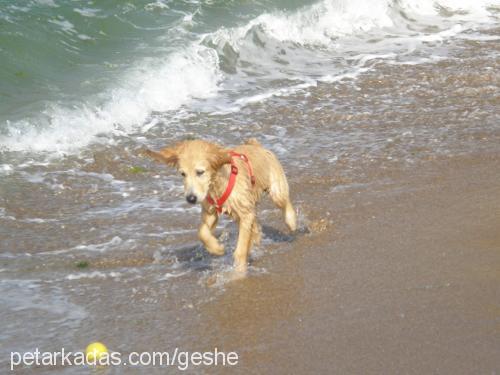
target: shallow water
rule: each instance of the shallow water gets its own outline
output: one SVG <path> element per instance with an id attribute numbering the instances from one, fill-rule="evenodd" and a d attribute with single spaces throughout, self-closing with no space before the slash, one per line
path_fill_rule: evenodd
<path id="1" fill-rule="evenodd" d="M 2 96 L 0 119 L 0 280 L 2 334 L 1 365 L 11 350 L 24 351 L 39 347 L 47 351 L 62 348 L 80 349 L 96 338 L 123 352 L 180 345 L 191 349 L 200 334 L 195 329 L 205 305 L 225 294 L 232 254 L 217 259 L 208 256 L 196 239 L 200 210 L 184 203 L 180 179 L 174 172 L 139 156 L 141 147 L 157 148 L 192 135 L 231 145 L 253 136 L 278 155 L 289 177 L 301 229 L 295 237 L 287 234 L 279 214 L 268 202 L 262 205 L 259 216 L 264 226 L 264 243 L 253 252 L 249 278 L 266 278 L 273 273 L 272 264 L 261 260 L 273 256 L 284 261 L 294 242 L 326 230 L 333 215 L 328 206 L 309 201 L 308 188 L 326 182 L 325 201 L 336 199 L 336 194 L 360 187 L 375 193 L 391 181 L 377 175 L 393 168 L 409 169 L 433 158 L 497 151 L 500 138 L 500 98 L 498 2 L 474 2 L 319 2 L 311 5 L 258 2 L 203 2 L 107 3 L 107 8 L 85 8 L 79 2 L 29 2 L 24 11 L 10 6 L 1 11 Z M 18 70 L 19 60 L 23 55 L 13 50 L 14 36 L 35 44 L 37 64 Z M 218 230 L 228 250 L 235 246 L 236 227 L 230 221 L 222 220 Z M 41 30 L 51 35 L 44 48 L 34 37 Z M 24 22 L 32 16 L 47 21 L 24 29 Z M 95 25 L 114 31 L 102 37 Z M 45 50 L 49 45 L 57 50 L 55 55 Z"/>

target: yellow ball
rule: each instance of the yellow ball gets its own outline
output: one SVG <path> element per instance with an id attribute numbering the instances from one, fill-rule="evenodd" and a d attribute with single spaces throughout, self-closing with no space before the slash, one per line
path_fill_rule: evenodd
<path id="1" fill-rule="evenodd" d="M 89 344 L 86 349 L 86 356 L 87 362 L 94 362 L 99 360 L 104 354 L 108 352 L 108 351 L 107 347 L 103 344 L 99 342 L 95 342 L 90 344 Z"/>

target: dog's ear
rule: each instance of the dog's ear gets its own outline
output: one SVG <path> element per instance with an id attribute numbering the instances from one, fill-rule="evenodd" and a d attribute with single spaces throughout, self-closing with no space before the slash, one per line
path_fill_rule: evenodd
<path id="1" fill-rule="evenodd" d="M 144 153 L 155 160 L 160 162 L 165 163 L 170 166 L 176 168 L 178 165 L 178 156 L 176 148 L 172 147 L 168 147 L 170 148 L 165 148 L 157 152 L 148 149 L 144 150 Z"/>
<path id="2" fill-rule="evenodd" d="M 231 156 L 228 150 L 223 149 L 218 147 L 217 149 L 212 155 L 210 159 L 210 163 L 211 167 L 215 171 L 219 169 L 225 164 L 231 163 Z"/>

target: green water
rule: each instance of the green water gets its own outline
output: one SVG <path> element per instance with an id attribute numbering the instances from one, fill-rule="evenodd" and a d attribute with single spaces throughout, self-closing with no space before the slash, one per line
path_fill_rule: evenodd
<path id="1" fill-rule="evenodd" d="M 320 82 L 354 78 L 374 65 L 376 60 L 391 60 L 396 63 L 425 61 L 446 57 L 446 50 L 441 48 L 447 39 L 466 34 L 474 40 L 474 31 L 498 22 L 498 0 L 469 1 L 427 0 L 422 1 L 366 0 L 341 0 L 195 1 L 144 0 L 140 1 L 29 0 L 15 1 L 0 0 L 0 150 L 56 151 L 78 149 L 95 141 L 96 135 L 129 134 L 153 126 L 152 117 L 165 114 L 161 120 L 167 127 L 170 120 L 186 113 L 206 113 L 237 112 L 250 103 L 304 89 Z"/>
<path id="2" fill-rule="evenodd" d="M 234 27 L 264 11 L 286 7 L 290 9 L 303 5 L 298 1 L 261 2 L 247 1 L 166 1 L 162 2 L 140 1 L 129 2 L 117 1 L 94 2 L 82 1 L 2 1 L 0 8 L 0 95 L 0 120 L 18 120 L 34 112 L 39 111 L 52 102 L 77 102 L 83 97 L 102 92 L 129 66 L 140 60 L 163 56 L 185 45 L 202 34 L 211 32 L 221 27 Z"/>

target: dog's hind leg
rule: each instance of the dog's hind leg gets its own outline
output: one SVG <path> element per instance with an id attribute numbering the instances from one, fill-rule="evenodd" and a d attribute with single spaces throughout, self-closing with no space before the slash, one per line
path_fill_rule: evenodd
<path id="1" fill-rule="evenodd" d="M 290 200 L 288 183 L 283 172 L 278 175 L 271 176 L 271 181 L 269 191 L 270 196 L 275 205 L 281 209 L 284 217 L 285 222 L 291 231 L 295 231 L 297 227 L 296 220 L 296 214 L 293 206 Z"/>
<path id="2" fill-rule="evenodd" d="M 216 237 L 213 234 L 213 230 L 217 223 L 218 219 L 218 215 L 215 213 L 210 213 L 203 209 L 202 212 L 202 222 L 199 229 L 198 234 L 200 239 L 203 243 L 208 252 L 214 255 L 224 255 L 224 246 L 220 244 Z"/>

